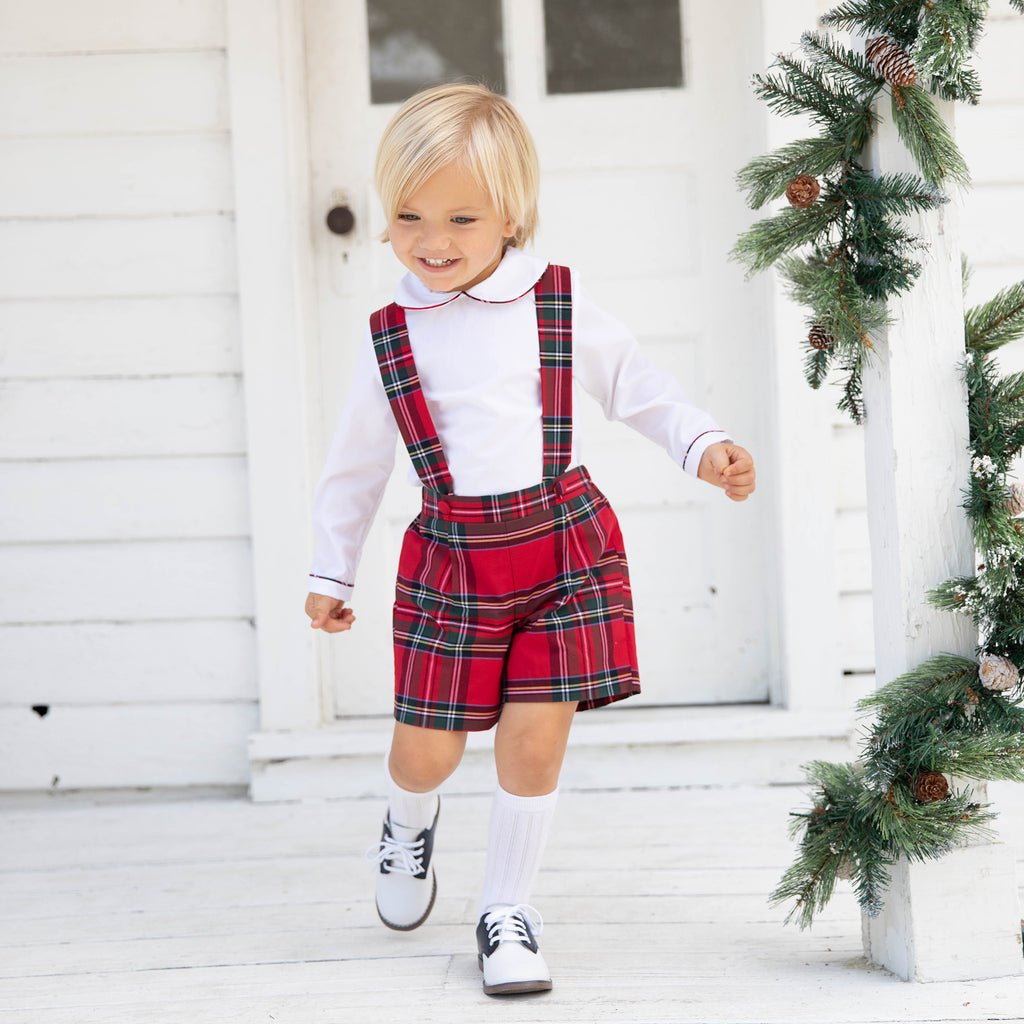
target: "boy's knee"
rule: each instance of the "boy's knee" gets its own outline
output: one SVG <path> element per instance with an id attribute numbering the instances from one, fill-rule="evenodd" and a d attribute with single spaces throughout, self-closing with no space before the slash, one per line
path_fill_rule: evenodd
<path id="1" fill-rule="evenodd" d="M 403 789 L 413 792 L 426 792 L 438 787 L 454 772 L 461 760 L 464 744 L 453 734 L 451 742 L 405 743 L 393 745 L 389 760 L 389 771 L 394 782 Z"/>
<path id="2" fill-rule="evenodd" d="M 522 742 L 509 744 L 497 760 L 497 767 L 500 785 L 508 792 L 521 796 L 545 795 L 557 788 L 563 758 L 561 747 L 539 741 L 536 737 L 524 737 Z"/>

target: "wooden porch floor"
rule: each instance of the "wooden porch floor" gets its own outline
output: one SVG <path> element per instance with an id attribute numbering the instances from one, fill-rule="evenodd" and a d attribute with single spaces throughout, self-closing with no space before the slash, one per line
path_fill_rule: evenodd
<path id="1" fill-rule="evenodd" d="M 501 1000 L 482 995 L 472 936 L 489 801 L 479 796 L 454 796 L 445 800 L 438 843 L 439 899 L 430 923 L 412 934 L 391 933 L 377 923 L 363 850 L 377 835 L 381 806 L 375 799 L 260 805 L 223 794 L 166 799 L 6 798 L 0 801 L 0 1024 L 389 1024 L 393 1022 L 702 1022 L 908 1022 L 1024 1020 L 1024 978 L 926 985 L 907 984 L 865 964 L 860 953 L 859 918 L 851 894 L 842 891 L 810 933 L 781 925 L 783 914 L 764 900 L 790 858 L 786 813 L 803 800 L 797 789 L 748 787 L 564 793 L 533 901 L 546 919 L 542 944 L 556 984 L 552 993 Z M 991 786 L 1005 840 L 1024 852 L 1024 787 Z"/>

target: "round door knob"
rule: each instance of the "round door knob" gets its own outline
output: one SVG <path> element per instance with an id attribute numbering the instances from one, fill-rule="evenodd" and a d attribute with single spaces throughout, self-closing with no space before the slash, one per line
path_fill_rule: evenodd
<path id="1" fill-rule="evenodd" d="M 332 208 L 328 213 L 326 219 L 327 226 L 332 233 L 339 235 L 346 235 L 354 229 L 355 219 L 353 212 L 347 205 L 340 205 Z"/>

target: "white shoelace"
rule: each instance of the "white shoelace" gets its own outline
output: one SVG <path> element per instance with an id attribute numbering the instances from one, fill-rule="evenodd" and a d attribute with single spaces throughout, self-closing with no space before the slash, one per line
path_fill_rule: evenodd
<path id="1" fill-rule="evenodd" d="M 422 837 L 412 841 L 402 841 L 388 835 L 380 841 L 372 844 L 366 851 L 365 858 L 379 866 L 386 862 L 389 872 L 415 876 L 423 870 L 422 862 L 424 841 Z"/>
<path id="2" fill-rule="evenodd" d="M 488 913 L 485 918 L 485 923 L 488 930 L 488 939 L 491 944 L 509 941 L 530 942 L 530 936 L 526 928 L 527 920 L 534 936 L 538 936 L 543 931 L 543 923 L 540 913 L 533 907 L 524 903 L 512 906 L 502 906 Z"/>

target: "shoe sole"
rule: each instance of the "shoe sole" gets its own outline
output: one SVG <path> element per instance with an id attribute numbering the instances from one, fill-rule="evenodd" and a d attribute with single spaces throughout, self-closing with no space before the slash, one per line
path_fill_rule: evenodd
<path id="1" fill-rule="evenodd" d="M 536 979 L 516 982 L 508 982 L 496 985 L 488 985 L 484 981 L 483 988 L 484 993 L 488 995 L 509 995 L 548 991 L 552 990 L 553 985 L 551 979 Z M 478 953 L 478 967 L 483 971 L 483 955 Z"/>
<path id="2" fill-rule="evenodd" d="M 409 924 L 397 924 L 386 919 L 381 912 L 379 906 L 377 908 L 378 915 L 382 923 L 390 929 L 398 931 L 410 931 L 415 929 L 422 925 L 430 914 L 435 902 L 437 890 L 436 875 L 432 869 L 432 890 L 430 900 L 428 905 L 422 916 L 416 922 Z"/>

